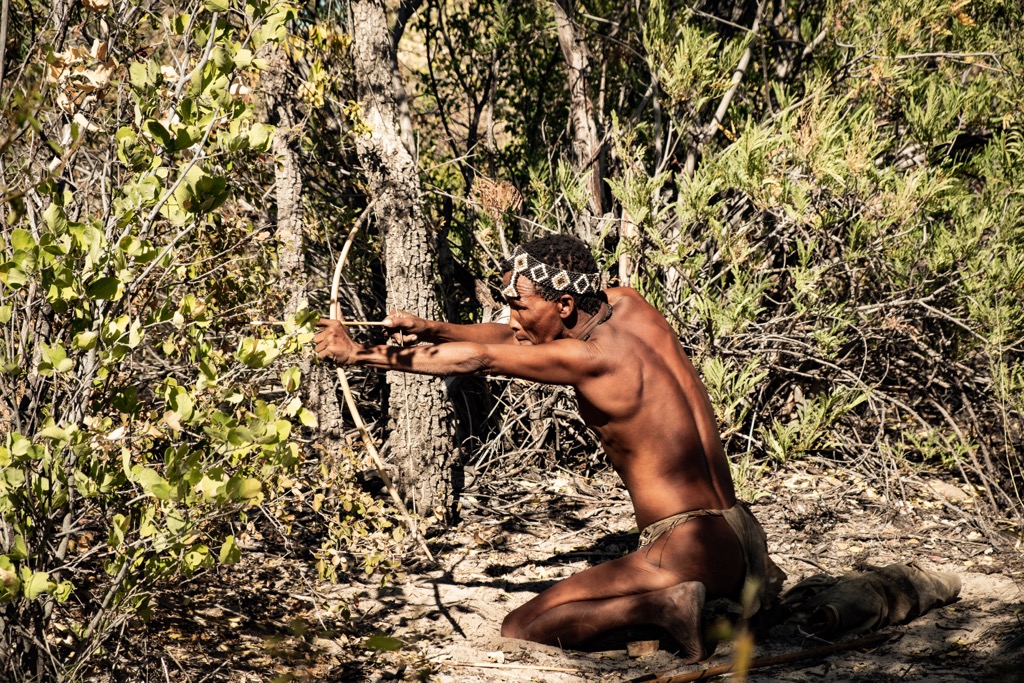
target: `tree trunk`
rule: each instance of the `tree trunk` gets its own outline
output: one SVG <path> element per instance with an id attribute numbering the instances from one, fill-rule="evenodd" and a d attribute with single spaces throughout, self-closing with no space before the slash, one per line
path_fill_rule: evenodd
<path id="1" fill-rule="evenodd" d="M 296 88 L 297 76 L 294 65 L 283 49 L 275 49 L 267 58 L 270 66 L 262 80 L 261 93 L 264 119 L 276 127 L 271 150 L 274 157 L 276 220 L 275 240 L 277 244 L 277 288 L 282 294 L 284 319 L 293 319 L 298 311 L 308 306 L 308 256 L 304 230 L 302 162 L 295 135 L 299 121 L 295 119 L 299 100 Z M 299 364 L 303 379 L 303 403 L 318 416 L 318 441 L 329 458 L 344 444 L 344 419 L 335 371 L 326 365 L 316 364 L 304 359 Z"/>
<path id="2" fill-rule="evenodd" d="M 600 138 L 587 79 L 590 71 L 590 55 L 585 43 L 574 25 L 573 0 L 552 0 L 558 38 L 568 69 L 568 85 L 570 97 L 570 117 L 574 134 L 574 164 L 578 173 L 590 172 L 589 182 L 590 196 L 589 209 L 592 217 L 599 218 L 604 215 L 606 203 L 604 197 L 604 155 L 601 150 Z M 589 242 L 593 240 L 596 232 L 593 220 L 587 219 L 578 227 L 581 238 Z"/>
<path id="3" fill-rule="evenodd" d="M 264 81 L 267 118 L 277 129 L 272 142 L 272 150 L 275 161 L 275 194 L 277 213 L 277 224 L 275 235 L 277 246 L 279 286 L 286 294 L 284 314 L 290 318 L 306 305 L 306 282 L 303 229 L 302 184 L 299 154 L 296 149 L 295 136 L 297 95 L 292 76 L 292 64 L 283 49 L 276 49 L 269 58 L 270 65 Z"/>
<path id="4" fill-rule="evenodd" d="M 388 309 L 401 308 L 423 317 L 438 317 L 438 307 L 434 287 L 434 259 L 430 250 L 430 235 L 421 203 L 417 167 L 401 139 L 392 70 L 390 37 L 383 0 L 358 0 L 351 3 L 354 68 L 364 117 L 373 134 L 357 138 L 356 146 L 383 233 Z M 452 478 L 455 450 L 453 411 L 442 379 L 395 372 L 389 374 L 389 456 L 398 468 L 396 480 L 417 513 L 426 517 L 436 510 L 446 517 L 453 503 Z"/>

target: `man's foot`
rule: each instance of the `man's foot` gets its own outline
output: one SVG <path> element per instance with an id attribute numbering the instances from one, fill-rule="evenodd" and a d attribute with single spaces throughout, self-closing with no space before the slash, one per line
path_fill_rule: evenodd
<path id="1" fill-rule="evenodd" d="M 662 609 L 660 624 L 670 632 L 681 648 L 679 654 L 688 663 L 694 663 L 706 658 L 706 653 L 702 628 L 702 612 L 706 595 L 706 589 L 703 583 L 694 581 L 677 584 L 661 591 Z"/>

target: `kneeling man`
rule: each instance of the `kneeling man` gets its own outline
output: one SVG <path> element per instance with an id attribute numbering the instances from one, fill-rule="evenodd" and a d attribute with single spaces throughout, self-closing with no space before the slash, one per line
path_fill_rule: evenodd
<path id="1" fill-rule="evenodd" d="M 600 273 L 588 247 L 578 239 L 554 234 L 517 247 L 503 276 L 503 292 L 511 310 L 508 324 L 453 325 L 396 312 L 383 321 L 408 342 L 430 343 L 411 347 L 356 345 L 338 322 L 322 319 L 315 341 L 318 355 L 338 363 L 442 376 L 466 374 L 500 375 L 574 387 L 582 420 L 596 433 L 630 497 L 641 534 L 638 550 L 565 579 L 510 613 L 502 624 L 501 635 L 570 648 L 615 628 L 642 625 L 662 625 L 680 644 L 686 657 L 694 662 L 705 657 L 700 616 L 706 598 L 743 599 L 748 617 L 776 596 L 784 576 L 768 557 L 763 529 L 744 506 L 737 502 L 728 464 L 707 392 L 669 324 L 637 291 L 625 287 L 602 290 Z"/>

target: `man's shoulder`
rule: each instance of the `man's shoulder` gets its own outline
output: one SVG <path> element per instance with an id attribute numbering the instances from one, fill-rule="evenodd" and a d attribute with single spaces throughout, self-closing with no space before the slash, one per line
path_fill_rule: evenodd
<path id="1" fill-rule="evenodd" d="M 614 304 L 616 300 L 627 300 L 631 299 L 647 301 L 636 289 L 628 286 L 619 286 L 617 287 L 610 287 L 604 290 L 605 293 L 608 298 L 610 303 Z"/>
<path id="2" fill-rule="evenodd" d="M 614 309 L 618 308 L 620 311 L 650 309 L 651 305 L 643 296 L 640 292 L 633 288 L 624 286 L 609 288 L 605 290 L 608 301 Z"/>

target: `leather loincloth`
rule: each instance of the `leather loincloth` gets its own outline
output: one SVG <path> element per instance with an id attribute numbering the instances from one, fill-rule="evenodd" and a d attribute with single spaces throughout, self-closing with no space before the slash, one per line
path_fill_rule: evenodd
<path id="1" fill-rule="evenodd" d="M 746 573 L 741 601 L 744 617 L 749 618 L 762 609 L 772 606 L 777 600 L 786 576 L 784 572 L 772 561 L 768 554 L 765 531 L 743 503 L 738 503 L 727 510 L 696 510 L 680 513 L 655 522 L 645 528 L 640 534 L 639 549 L 649 545 L 666 533 L 694 518 L 709 516 L 719 516 L 724 518 L 740 542 L 746 567 Z"/>

